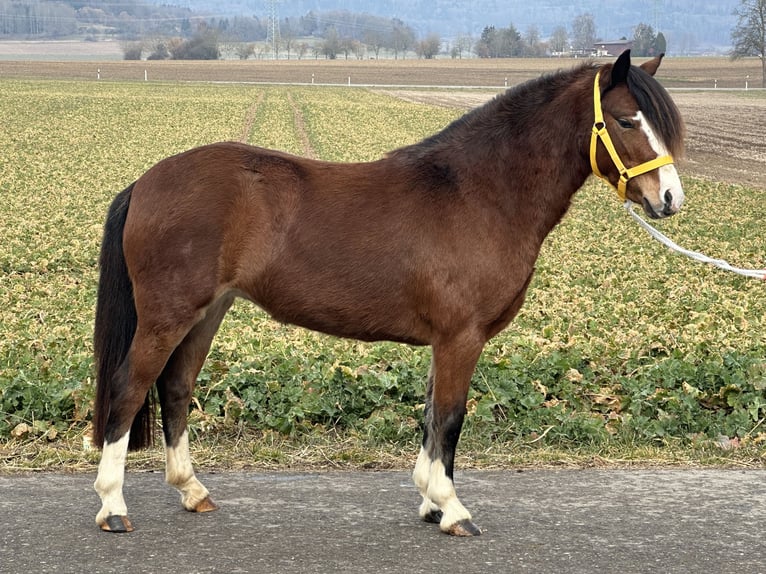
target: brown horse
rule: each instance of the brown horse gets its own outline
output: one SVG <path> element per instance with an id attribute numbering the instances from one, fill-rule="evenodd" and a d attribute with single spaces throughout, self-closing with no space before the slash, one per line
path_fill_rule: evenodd
<path id="1" fill-rule="evenodd" d="M 612 64 L 586 64 L 519 85 L 457 120 L 440 133 L 370 163 L 342 164 L 317 161 L 236 143 L 217 143 L 162 160 L 116 197 L 108 213 L 100 258 L 101 271 L 95 326 L 97 389 L 92 439 L 103 451 L 95 486 L 103 504 L 95 520 L 104 531 L 132 531 L 122 492 L 126 451 L 146 446 L 151 440 L 153 410 L 148 401 L 153 384 L 158 390 L 167 458 L 166 481 L 180 490 L 184 509 L 201 512 L 216 509 L 207 490 L 194 475 L 188 451 L 187 414 L 196 379 L 222 319 L 236 297 L 249 299 L 277 320 L 337 336 L 369 341 L 388 340 L 432 347 L 422 446 L 412 477 L 422 496 L 420 517 L 454 536 L 481 534 L 456 495 L 453 480 L 454 455 L 463 422 L 470 379 L 484 344 L 512 321 L 522 305 L 543 240 L 566 212 L 572 197 L 593 171 L 654 217 L 668 217 L 680 208 L 684 195 L 670 155 L 682 151 L 683 124 L 674 103 L 653 76 L 662 57 L 635 67 L 627 51 Z"/>

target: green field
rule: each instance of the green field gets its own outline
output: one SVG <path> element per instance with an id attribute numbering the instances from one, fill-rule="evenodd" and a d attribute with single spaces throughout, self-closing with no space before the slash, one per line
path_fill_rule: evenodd
<path id="1" fill-rule="evenodd" d="M 30 80 L 4 80 L 0 88 L 0 330 L 0 470 L 91 464 L 97 453 L 81 451 L 93 399 L 91 342 L 99 241 L 104 214 L 112 197 L 159 159 L 193 146 L 220 140 L 238 140 L 332 160 L 364 161 L 429 135 L 459 115 L 459 110 L 403 101 L 389 94 L 349 88 Z M 766 463 L 766 300 L 763 282 L 737 277 L 671 254 L 630 221 L 613 192 L 591 180 L 578 195 L 572 210 L 544 247 L 526 304 L 516 321 L 487 347 L 473 380 L 461 454 L 477 464 L 524 464 L 582 453 L 586 460 L 643 458 L 757 465 Z M 293 465 L 304 461 L 367 464 L 381 458 L 400 465 L 399 452 L 416 453 L 429 350 L 391 344 L 367 344 L 335 339 L 273 323 L 253 306 L 241 302 L 228 315 L 201 376 L 190 419 L 198 457 L 209 465 Z M 681 214 L 659 226 L 682 244 L 743 266 L 764 267 L 763 193 L 739 186 L 685 179 L 688 202 Z M 232 452 L 241 462 L 233 462 L 220 452 Z"/>

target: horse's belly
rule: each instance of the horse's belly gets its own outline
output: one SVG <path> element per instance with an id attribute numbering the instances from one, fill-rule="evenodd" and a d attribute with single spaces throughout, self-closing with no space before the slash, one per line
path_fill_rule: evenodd
<path id="1" fill-rule="evenodd" d="M 261 306 L 277 321 L 302 327 L 334 336 L 365 341 L 390 341 L 421 345 L 429 344 L 428 327 L 420 324 L 410 310 L 392 305 L 384 309 L 375 309 L 368 305 L 341 305 L 337 302 L 313 306 L 311 300 L 303 300 L 294 304 L 288 304 L 282 298 Z"/>
<path id="2" fill-rule="evenodd" d="M 283 272 L 271 275 L 245 291 L 250 299 L 279 322 L 295 325 L 334 336 L 365 341 L 378 341 L 385 340 L 420 345 L 430 343 L 430 326 L 419 314 L 411 295 L 403 290 L 399 285 L 392 286 L 383 275 L 371 283 L 362 281 L 359 285 L 308 274 L 301 277 L 291 277 Z"/>

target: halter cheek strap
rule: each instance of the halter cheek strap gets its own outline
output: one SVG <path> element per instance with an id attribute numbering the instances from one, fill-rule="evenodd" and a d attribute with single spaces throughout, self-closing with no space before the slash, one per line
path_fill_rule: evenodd
<path id="1" fill-rule="evenodd" d="M 640 164 L 629 169 L 625 167 L 616 150 L 606 127 L 601 106 L 600 77 L 600 72 L 597 72 L 594 83 L 594 121 L 590 144 L 590 160 L 593 173 L 610 185 L 614 185 L 601 172 L 598 167 L 596 156 L 598 139 L 601 139 L 620 175 L 616 190 L 621 200 L 626 200 L 626 187 L 629 180 L 640 175 L 656 169 L 662 166 L 674 163 L 672 156 L 668 155 L 660 156 L 654 159 Z"/>

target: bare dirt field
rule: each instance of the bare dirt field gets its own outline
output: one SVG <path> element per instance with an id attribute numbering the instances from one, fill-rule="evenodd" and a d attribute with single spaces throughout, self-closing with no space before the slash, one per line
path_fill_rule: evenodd
<path id="1" fill-rule="evenodd" d="M 7 41 L 0 41 L 0 59 L 11 60 L 80 60 L 85 59 L 120 60 L 124 57 L 119 41 L 112 41 L 89 42 L 76 40 L 48 41 L 22 40 Z"/>
<path id="2" fill-rule="evenodd" d="M 81 79 L 95 79 L 97 70 L 101 70 L 101 79 L 124 80 L 143 80 L 145 71 L 151 81 L 220 81 L 348 84 L 363 85 L 441 86 L 450 87 L 463 86 L 500 88 L 513 85 L 537 77 L 542 73 L 576 65 L 579 60 L 547 58 L 514 59 L 354 60 L 305 59 L 300 60 L 136 61 L 113 60 L 116 43 L 97 42 L 54 48 L 62 50 L 60 59 L 40 59 L 45 48 L 32 43 L 18 43 L 0 42 L 0 77 L 33 77 Z M 752 88 L 761 80 L 760 62 L 755 58 L 733 61 L 725 57 L 691 58 L 675 58 L 667 57 L 658 73 L 659 78 L 668 88 L 744 88 L 746 79 Z"/>
<path id="3" fill-rule="evenodd" d="M 23 78 L 91 80 L 123 80 L 228 82 L 322 84 L 375 86 L 406 99 L 465 109 L 479 105 L 506 87 L 534 78 L 545 72 L 576 65 L 577 61 L 568 59 L 440 60 L 318 60 L 310 59 L 283 61 L 210 61 L 206 62 L 93 60 L 85 61 L 29 60 L 21 47 L 16 45 L 19 60 L 5 53 L 9 48 L 0 42 L 0 78 Z M 687 126 L 687 155 L 680 163 L 682 173 L 733 183 L 740 183 L 766 189 L 766 91 L 751 88 L 761 82 L 760 62 L 756 59 L 732 61 L 726 58 L 670 58 L 665 59 L 658 73 L 659 80 L 669 88 L 685 119 Z M 81 56 L 88 56 L 86 45 L 79 48 Z M 751 89 L 744 91 L 746 81 Z M 107 57 L 102 51 L 97 56 Z"/>
<path id="4" fill-rule="evenodd" d="M 719 181 L 744 184 L 766 190 L 766 93 L 761 92 L 759 97 L 748 97 L 744 93 L 718 92 L 673 92 L 673 97 L 684 116 L 687 128 L 686 147 L 686 162 L 681 164 L 681 171 Z"/>

